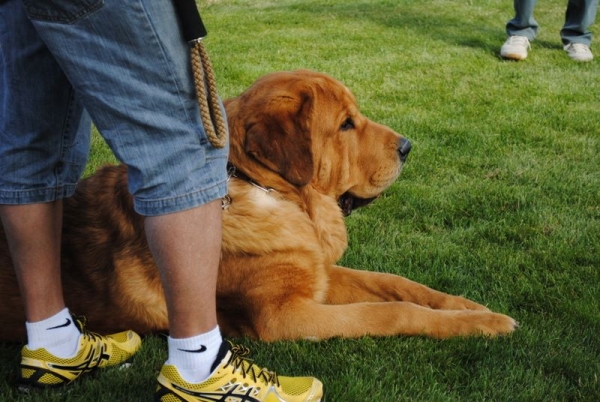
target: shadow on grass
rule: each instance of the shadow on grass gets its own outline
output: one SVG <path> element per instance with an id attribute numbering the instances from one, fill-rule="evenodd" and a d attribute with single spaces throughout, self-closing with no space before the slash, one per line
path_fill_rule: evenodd
<path id="1" fill-rule="evenodd" d="M 321 15 L 334 15 L 341 19 L 368 20 L 387 27 L 417 32 L 434 40 L 443 41 L 453 45 L 481 49 L 489 53 L 495 54 L 505 39 L 504 20 L 499 20 L 497 24 L 492 25 L 486 24 L 485 20 L 474 23 L 469 18 L 454 14 L 452 9 L 448 8 L 433 11 L 421 3 L 399 5 L 394 2 L 382 3 L 375 5 L 367 1 L 346 6 L 338 4 L 323 4 L 316 2 L 306 2 L 300 5 L 282 5 L 277 7 Z"/>

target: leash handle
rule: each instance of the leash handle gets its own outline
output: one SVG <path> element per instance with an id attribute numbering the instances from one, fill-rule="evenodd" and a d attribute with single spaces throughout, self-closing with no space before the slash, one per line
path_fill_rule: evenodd
<path id="1" fill-rule="evenodd" d="M 210 60 L 202 39 L 208 34 L 202 21 L 196 5 L 195 0 L 173 0 L 175 8 L 181 23 L 185 40 L 190 44 L 191 63 L 198 104 L 203 125 L 208 138 L 212 145 L 217 148 L 222 148 L 226 145 L 228 138 L 227 127 L 216 88 L 216 81 Z"/>
<path id="2" fill-rule="evenodd" d="M 223 115 L 216 87 L 216 81 L 211 63 L 204 45 L 201 39 L 194 41 L 191 50 L 191 60 L 197 96 L 201 117 L 205 130 L 207 136 L 212 145 L 217 148 L 222 148 L 226 145 L 228 138 L 228 133 L 224 115 Z"/>

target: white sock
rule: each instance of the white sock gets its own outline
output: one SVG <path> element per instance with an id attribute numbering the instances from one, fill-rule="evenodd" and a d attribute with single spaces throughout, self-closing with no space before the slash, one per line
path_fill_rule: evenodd
<path id="1" fill-rule="evenodd" d="M 73 357 L 78 352 L 81 333 L 75 324 L 69 310 L 66 308 L 53 316 L 43 320 L 32 323 L 26 322 L 28 342 L 27 347 L 31 350 L 44 348 L 50 353 L 58 357 L 63 358 Z"/>
<path id="2" fill-rule="evenodd" d="M 194 383 L 198 383 L 207 379 L 211 373 L 211 369 L 223 340 L 218 325 L 212 330 L 203 334 L 188 338 L 177 339 L 168 337 L 168 359 L 166 364 L 174 365 L 178 370 L 180 374 L 187 382 Z"/>

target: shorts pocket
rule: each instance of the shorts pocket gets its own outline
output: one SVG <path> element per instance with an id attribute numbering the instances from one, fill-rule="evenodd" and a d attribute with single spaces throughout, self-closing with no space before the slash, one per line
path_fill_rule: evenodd
<path id="1" fill-rule="evenodd" d="M 30 19 L 67 24 L 73 23 L 91 13 L 101 8 L 104 4 L 104 0 L 24 0 L 24 4 L 26 12 Z"/>

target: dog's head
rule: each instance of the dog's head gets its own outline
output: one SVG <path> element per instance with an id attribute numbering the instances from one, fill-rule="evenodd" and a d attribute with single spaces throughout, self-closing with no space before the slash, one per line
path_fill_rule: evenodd
<path id="1" fill-rule="evenodd" d="M 410 142 L 386 126 L 373 122 L 360 113 L 355 97 L 342 83 L 324 74 L 305 70 L 273 73 L 260 78 L 240 96 L 226 101 L 226 105 L 231 134 L 231 148 L 230 161 L 245 173 L 263 185 L 277 189 L 282 180 L 296 187 L 310 185 L 319 192 L 337 200 L 344 213 L 348 215 L 353 209 L 368 204 L 393 183 L 400 173 L 410 149 Z"/>

